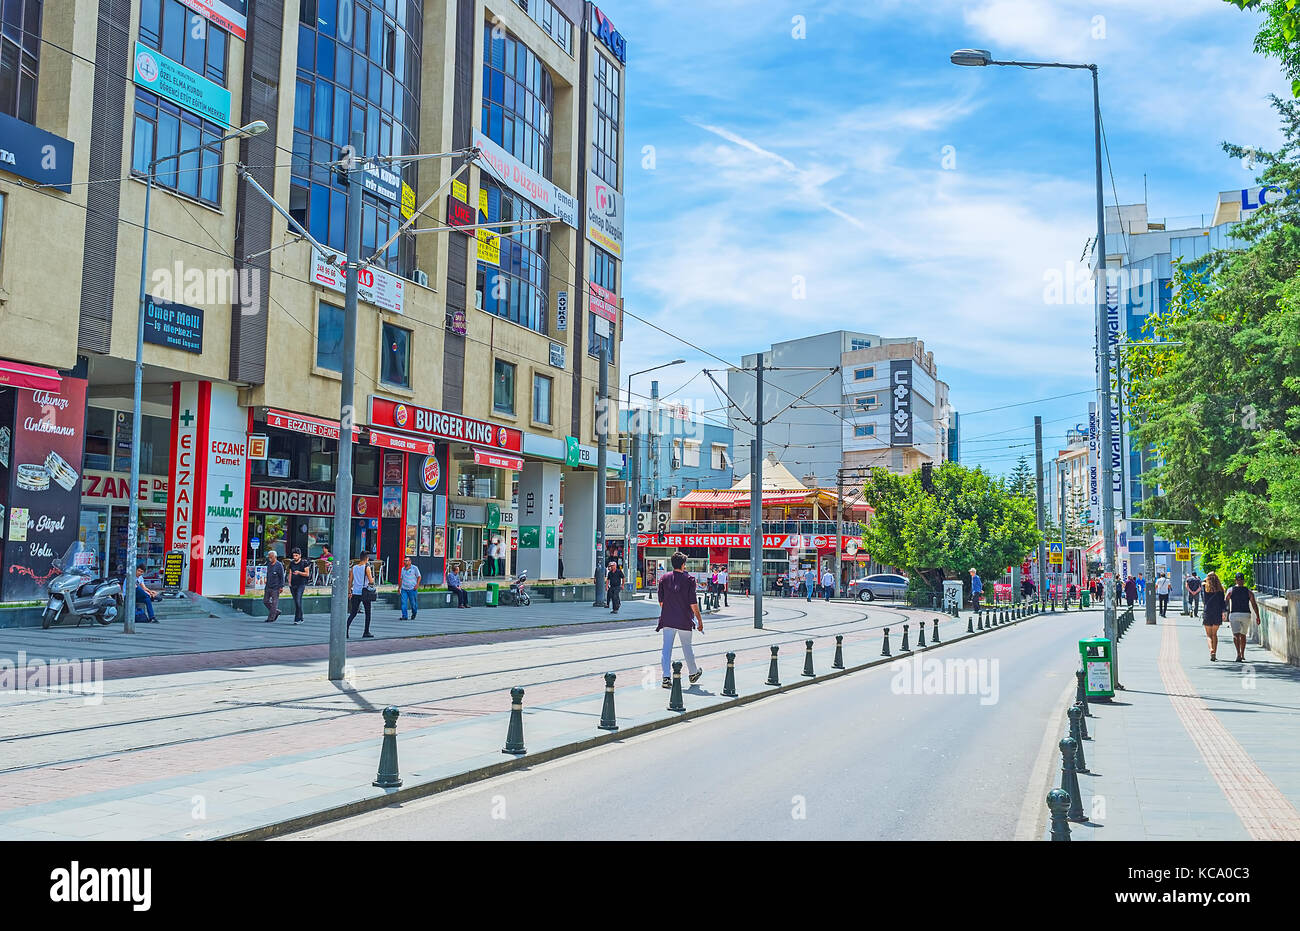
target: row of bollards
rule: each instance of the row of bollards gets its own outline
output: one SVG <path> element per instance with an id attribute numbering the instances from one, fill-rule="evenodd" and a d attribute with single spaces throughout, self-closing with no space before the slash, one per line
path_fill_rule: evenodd
<path id="1" fill-rule="evenodd" d="M 396 725 L 400 712 L 395 706 L 383 709 L 384 726 L 380 760 L 374 787 L 395 788 L 402 785 L 398 763 Z M 527 753 L 524 741 L 523 714 L 524 688 L 517 686 L 510 689 L 511 700 L 506 739 L 502 753 L 521 756 Z M 618 730 L 615 703 L 616 673 L 605 673 L 602 708 L 598 728 L 612 732 Z M 673 661 L 671 687 L 668 710 L 680 713 L 685 711 L 681 681 L 682 661 Z M 722 696 L 737 697 L 735 674 L 735 652 L 727 652 Z M 977 612 L 980 631 L 1023 615 L 1013 609 L 1002 609 L 1000 619 L 991 616 L 986 623 L 982 612 Z M 770 645 L 770 664 L 766 685 L 780 687 L 778 661 L 779 645 Z M 805 643 L 804 677 L 816 678 L 813 656 L 814 640 L 808 639 Z M 843 635 L 835 635 L 835 648 L 832 669 L 844 669 Z M 931 620 L 929 644 L 940 645 L 939 617 Z M 900 653 L 910 653 L 910 624 L 904 622 Z M 918 627 L 917 649 L 927 649 L 926 622 L 921 620 Z M 884 627 L 881 656 L 891 657 L 890 627 Z M 1073 731 L 1079 729 L 1072 713 L 1072 738 L 1078 740 L 1087 739 L 1085 723 L 1082 737 L 1075 737 Z M 968 619 L 967 633 L 975 632 Z M 1080 672 L 1079 689 L 1083 687 Z"/>
<path id="2" fill-rule="evenodd" d="M 1079 668 L 1076 672 L 1076 699 L 1067 711 L 1068 733 L 1059 743 L 1062 761 L 1060 786 L 1050 791 L 1046 799 L 1051 819 L 1051 841 L 1071 841 L 1069 822 L 1087 823 L 1088 819 L 1083 808 L 1078 773 L 1089 774 L 1083 742 L 1090 740 L 1086 719 L 1091 716 L 1084 683 L 1085 671 Z"/>

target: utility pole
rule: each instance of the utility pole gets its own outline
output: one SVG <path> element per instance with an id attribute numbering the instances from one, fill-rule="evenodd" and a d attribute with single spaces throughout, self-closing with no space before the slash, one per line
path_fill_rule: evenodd
<path id="1" fill-rule="evenodd" d="M 601 338 L 599 361 L 597 435 L 598 441 L 597 469 L 596 524 L 594 545 L 596 553 L 595 576 L 595 600 L 592 606 L 607 607 L 606 580 L 604 570 L 605 547 L 604 542 L 606 499 L 606 478 L 609 412 L 608 381 L 609 357 L 612 353 L 612 336 Z"/>
<path id="2" fill-rule="evenodd" d="M 627 519 L 631 522 L 628 531 L 628 571 L 634 595 L 637 590 L 637 552 L 639 528 L 640 502 L 640 449 L 639 416 L 633 417 L 629 407 L 630 449 L 631 466 L 630 479 L 631 492 L 627 510 Z"/>
<path id="3" fill-rule="evenodd" d="M 841 459 L 837 473 L 837 489 L 835 535 L 835 585 L 837 594 L 840 588 L 843 571 L 842 538 L 843 508 L 844 486 L 844 477 L 843 454 L 841 448 Z"/>
<path id="4" fill-rule="evenodd" d="M 1154 549 L 1155 541 L 1154 526 L 1145 510 L 1149 497 L 1149 488 L 1147 476 L 1146 446 L 1143 442 L 1140 452 L 1140 466 L 1142 474 L 1141 488 L 1142 492 L 1143 517 L 1148 519 L 1143 523 L 1143 538 L 1145 577 L 1145 624 L 1157 625 L 1157 609 L 1155 586 L 1155 562 Z"/>
<path id="5" fill-rule="evenodd" d="M 1041 416 L 1035 416 L 1036 477 L 1037 523 L 1040 534 L 1040 540 L 1038 546 L 1038 566 L 1039 598 L 1046 597 L 1047 589 L 1047 574 L 1045 528 L 1044 483 L 1042 429 Z M 1062 559 L 1064 565 L 1064 551 L 1062 551 Z"/>
<path id="6" fill-rule="evenodd" d="M 337 475 L 334 515 L 334 538 L 335 576 L 331 604 L 328 679 L 335 682 L 343 678 L 346 659 L 346 619 L 351 579 L 350 558 L 353 475 L 352 465 L 353 445 L 352 427 L 355 422 L 355 378 L 356 336 L 358 309 L 358 275 L 361 261 L 362 171 L 358 158 L 363 145 L 363 133 L 354 130 L 351 135 L 351 145 L 343 164 L 348 180 L 348 195 L 346 213 L 346 276 Z"/>
<path id="7" fill-rule="evenodd" d="M 750 511 L 751 533 L 750 560 L 750 586 L 753 603 L 754 629 L 763 629 L 762 614 L 763 582 L 762 568 L 763 540 L 762 515 L 763 412 L 763 382 L 764 358 L 761 350 L 757 357 L 756 375 L 755 432 L 751 445 L 751 490 Z"/>
<path id="8" fill-rule="evenodd" d="M 1065 499 L 1066 489 L 1066 480 L 1065 471 L 1060 459 L 1058 457 L 1057 468 L 1059 476 L 1060 498 L 1060 513 L 1062 564 L 1061 577 L 1063 598 L 1068 592 L 1068 575 L 1067 530 L 1066 519 L 1067 511 Z M 1083 573 L 1080 569 L 1080 587 L 1082 587 Z"/>

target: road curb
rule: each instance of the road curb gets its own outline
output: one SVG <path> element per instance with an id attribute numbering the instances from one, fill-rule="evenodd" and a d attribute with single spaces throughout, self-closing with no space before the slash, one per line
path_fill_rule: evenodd
<path id="1" fill-rule="evenodd" d="M 773 696 L 816 685 L 858 672 L 893 663 L 908 657 L 941 649 L 1042 617 L 1051 617 L 1050 613 L 1019 619 L 971 633 L 963 632 L 956 638 L 898 655 L 876 658 L 868 662 L 789 683 L 682 713 L 678 715 L 623 728 L 616 732 L 598 734 L 593 737 L 445 777 L 392 790 L 383 795 L 358 800 L 287 820 L 211 838 L 220 841 L 267 840 L 437 794 L 593 749 L 609 743 L 650 733 L 683 722 L 746 705 Z"/>

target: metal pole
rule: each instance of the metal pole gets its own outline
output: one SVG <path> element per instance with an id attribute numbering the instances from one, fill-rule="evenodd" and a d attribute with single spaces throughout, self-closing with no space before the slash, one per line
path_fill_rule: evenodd
<path id="1" fill-rule="evenodd" d="M 843 454 L 841 447 L 841 459 L 837 474 L 837 493 L 835 535 L 835 568 L 834 583 L 837 595 L 840 590 L 843 567 L 842 542 L 843 505 L 844 477 Z"/>
<path id="2" fill-rule="evenodd" d="M 1093 81 L 1097 230 L 1096 253 L 1098 257 L 1096 285 L 1096 311 L 1097 353 L 1101 383 L 1101 444 L 1103 449 L 1100 482 L 1103 488 L 1102 515 L 1104 573 L 1110 578 L 1103 586 L 1103 635 L 1112 642 L 1112 650 L 1115 654 L 1114 675 L 1118 684 L 1115 587 L 1116 565 L 1112 453 L 1113 433 L 1111 418 L 1110 351 L 1109 329 L 1106 317 L 1106 296 L 1108 280 L 1106 251 L 1098 68 L 1094 64 L 1090 68 Z"/>
<path id="3" fill-rule="evenodd" d="M 625 551 L 629 553 L 628 564 L 628 572 L 631 582 L 633 594 L 637 591 L 637 558 L 640 506 L 640 446 L 639 423 L 633 425 L 629 416 L 629 423 L 633 426 L 630 449 L 631 461 L 631 475 L 628 520 L 631 522 L 628 529 L 629 542 Z"/>
<path id="4" fill-rule="evenodd" d="M 346 219 L 346 279 L 344 331 L 343 335 L 338 463 L 334 517 L 334 566 L 335 576 L 331 607 L 328 677 L 332 682 L 343 679 L 346 657 L 346 619 L 350 586 L 350 532 L 353 481 L 352 460 L 352 428 L 355 421 L 355 368 L 358 307 L 358 274 L 361 258 L 361 226 L 362 172 L 356 160 L 363 146 L 363 136 L 359 130 L 351 133 L 352 160 L 347 164 L 348 192 Z"/>
<path id="5" fill-rule="evenodd" d="M 755 629 L 762 629 L 762 608 L 763 586 L 762 563 L 763 548 L 762 507 L 762 481 L 761 476 L 763 460 L 762 438 L 763 424 L 763 376 L 764 364 L 762 352 L 758 356 L 756 371 L 755 432 L 751 445 L 751 458 L 752 462 L 750 508 L 751 534 L 750 559 L 751 564 L 750 581 Z"/>
<path id="6" fill-rule="evenodd" d="M 606 503 L 606 477 L 609 409 L 608 386 L 609 355 L 612 351 L 612 337 L 601 337 L 599 362 L 597 435 L 598 447 L 597 464 L 598 474 L 596 494 L 596 524 L 594 545 L 596 552 L 595 579 L 595 599 L 592 606 L 607 607 L 606 580 L 604 570 L 604 527 Z"/>
<path id="7" fill-rule="evenodd" d="M 1036 476 L 1037 516 L 1037 524 L 1040 534 L 1038 549 L 1038 563 L 1039 599 L 1047 596 L 1047 569 L 1046 558 L 1044 484 L 1042 429 L 1041 416 L 1035 416 Z M 1064 561 L 1064 552 L 1061 557 Z"/>
<path id="8" fill-rule="evenodd" d="M 135 359 L 133 379 L 132 446 L 130 476 L 126 556 L 123 568 L 123 633 L 135 633 L 134 619 L 136 600 L 136 566 L 138 558 L 138 512 L 140 435 L 142 426 L 142 386 L 148 253 L 152 183 L 157 161 L 149 165 L 147 177 L 142 239 L 142 247 Z"/>
<path id="9" fill-rule="evenodd" d="M 1061 577 L 1061 592 L 1063 602 L 1068 593 L 1068 575 L 1067 570 L 1068 564 L 1067 541 L 1067 509 L 1065 500 L 1066 490 L 1065 471 L 1061 461 L 1058 457 L 1058 466 L 1060 493 L 1060 509 L 1062 562 Z M 1082 588 L 1083 574 L 1080 570 L 1080 586 Z"/>
<path id="10" fill-rule="evenodd" d="M 632 496 L 634 484 L 631 478 L 635 473 L 635 462 L 629 464 L 629 480 L 625 482 L 625 496 L 624 513 L 625 527 L 623 552 L 627 561 L 626 571 L 632 592 L 637 591 L 636 580 L 635 542 L 638 531 L 634 518 Z M 629 373 L 625 407 L 627 422 L 627 432 L 630 438 L 628 449 L 630 457 L 633 449 L 634 435 L 633 409 L 631 389 L 632 375 Z"/>

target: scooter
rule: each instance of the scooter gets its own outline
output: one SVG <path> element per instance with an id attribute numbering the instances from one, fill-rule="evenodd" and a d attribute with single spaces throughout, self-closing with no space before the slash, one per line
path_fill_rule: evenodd
<path id="1" fill-rule="evenodd" d="M 42 617 L 42 628 L 46 630 L 66 614 L 77 618 L 77 627 L 83 622 L 93 620 L 104 626 L 122 619 L 123 597 L 121 583 L 115 579 L 93 578 L 88 568 L 97 562 L 88 562 L 79 555 L 85 551 L 75 542 L 61 560 L 54 560 L 52 565 L 62 573 L 47 584 L 49 598 Z"/>
<path id="2" fill-rule="evenodd" d="M 511 583 L 508 590 L 513 597 L 514 606 L 527 606 L 531 604 L 531 599 L 527 589 L 527 572 L 525 571 L 519 574 Z"/>

